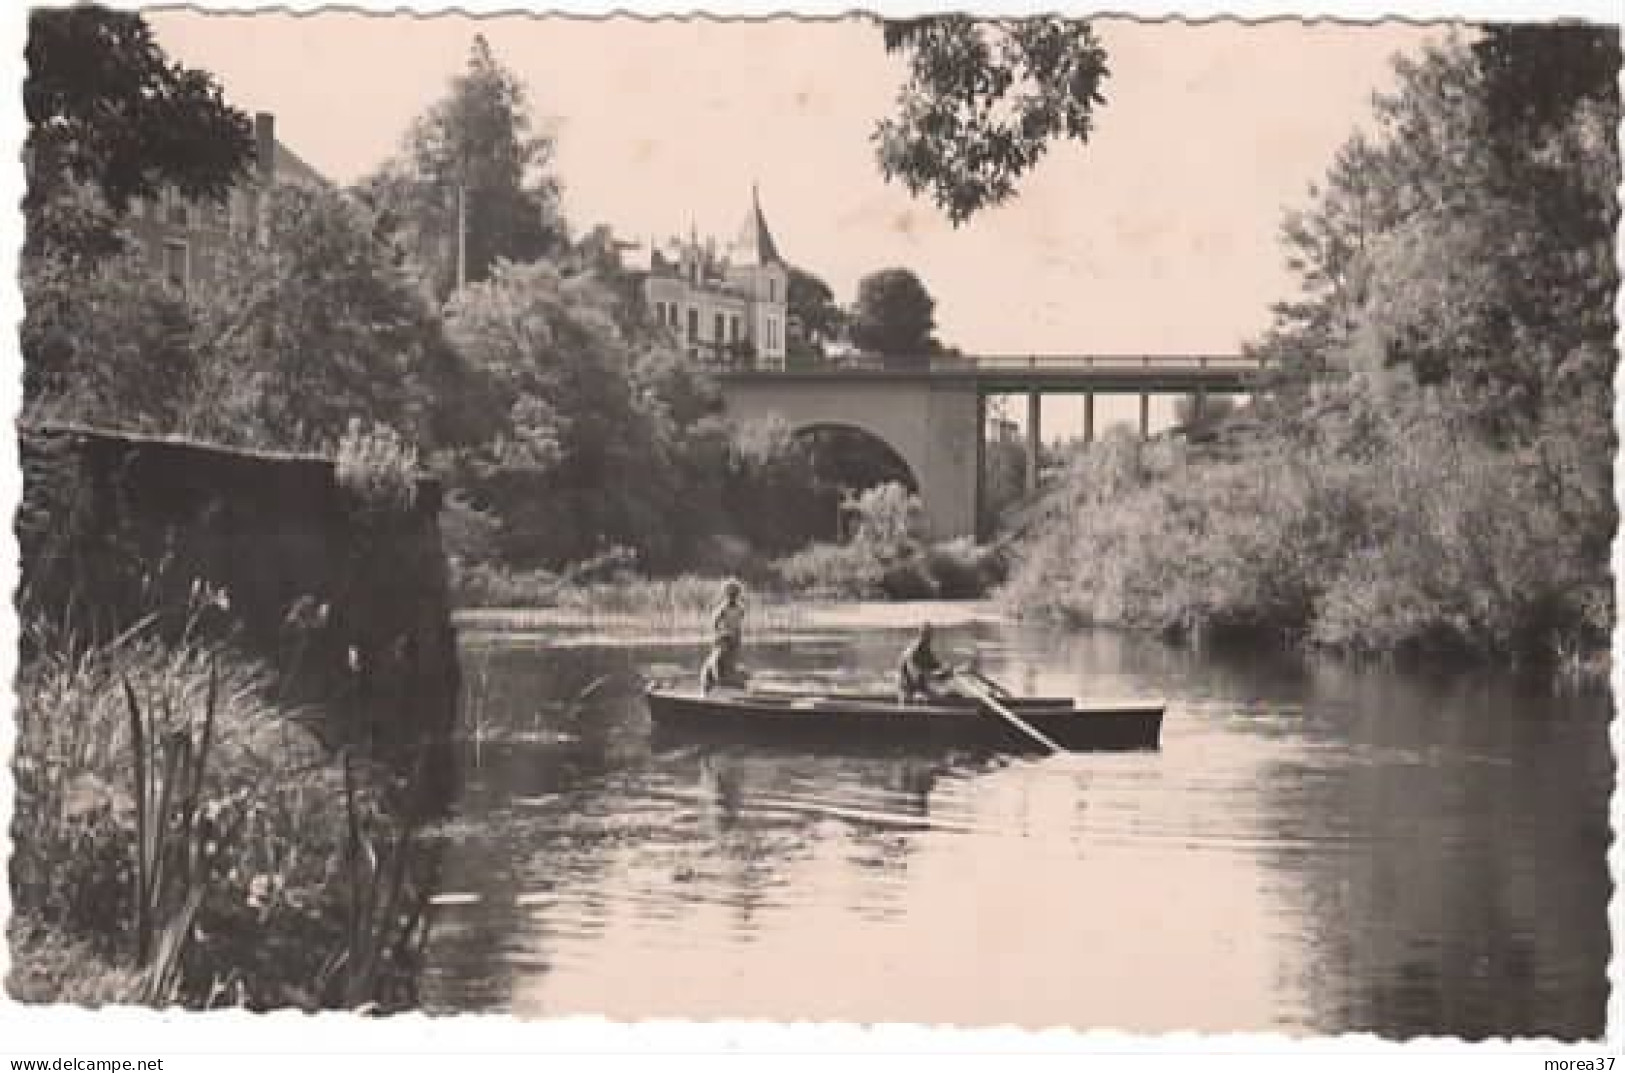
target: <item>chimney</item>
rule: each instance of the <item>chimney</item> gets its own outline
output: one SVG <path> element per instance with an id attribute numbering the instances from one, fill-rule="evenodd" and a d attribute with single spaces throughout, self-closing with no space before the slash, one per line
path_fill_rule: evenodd
<path id="1" fill-rule="evenodd" d="M 254 140 L 257 171 L 261 183 L 268 187 L 274 182 L 275 170 L 275 127 L 274 114 L 267 112 L 257 112 L 254 117 Z"/>

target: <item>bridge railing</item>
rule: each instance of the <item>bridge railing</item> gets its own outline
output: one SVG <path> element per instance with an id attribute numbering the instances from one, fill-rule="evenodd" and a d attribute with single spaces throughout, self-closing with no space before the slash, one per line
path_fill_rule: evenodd
<path id="1" fill-rule="evenodd" d="M 1253 356 L 1230 354 L 1158 354 L 1136 355 L 1080 354 L 982 355 L 962 358 L 954 357 L 940 358 L 933 361 L 932 368 L 957 369 L 996 371 L 1072 371 L 1153 369 L 1158 370 L 1178 370 L 1253 371 L 1265 366 L 1264 360 Z"/>
<path id="2" fill-rule="evenodd" d="M 886 356 L 864 354 L 833 357 L 814 363 L 803 363 L 784 370 L 768 370 L 758 365 L 751 371 L 767 373 L 781 371 L 805 373 L 867 371 L 879 372 L 1002 373 L 1130 372 L 1138 370 L 1169 372 L 1195 371 L 1234 372 L 1255 372 L 1267 367 L 1267 360 L 1258 357 L 1235 354 L 1069 354 Z"/>

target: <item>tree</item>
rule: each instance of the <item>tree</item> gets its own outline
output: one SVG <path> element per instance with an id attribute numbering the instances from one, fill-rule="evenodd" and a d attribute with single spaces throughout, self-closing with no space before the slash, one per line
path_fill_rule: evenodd
<path id="1" fill-rule="evenodd" d="M 25 53 L 28 66 L 23 92 L 28 129 L 24 149 L 28 186 L 24 201 L 28 224 L 25 253 L 36 254 L 48 246 L 66 246 L 101 255 L 119 248 L 112 228 L 133 199 L 151 197 L 167 185 L 194 199 L 222 197 L 245 173 L 255 150 L 248 116 L 227 104 L 211 74 L 169 61 L 154 41 L 149 26 L 139 14 L 88 6 L 31 11 Z M 87 202 L 75 188 L 88 188 L 96 196 Z"/>
<path id="2" fill-rule="evenodd" d="M 835 304 L 832 290 L 820 277 L 792 265 L 790 269 L 787 291 L 788 314 L 797 330 L 789 339 L 789 355 L 793 358 L 822 358 L 826 344 L 838 336 L 841 330 L 843 318 L 841 309 Z"/>
<path id="3" fill-rule="evenodd" d="M 1235 400 L 1229 395 L 1211 395 L 1202 397 L 1199 406 L 1196 395 L 1179 397 L 1175 406 L 1176 424 L 1184 430 L 1187 436 L 1193 439 L 1203 439 L 1209 436 L 1237 411 Z"/>
<path id="4" fill-rule="evenodd" d="M 20 339 L 23 360 L 24 416 L 29 421 L 52 421 L 152 432 L 173 432 L 193 386 L 197 363 L 193 316 L 184 298 L 162 284 L 146 264 L 124 254 L 77 266 L 57 256 L 23 258 L 21 278 L 25 309 Z"/>
<path id="5" fill-rule="evenodd" d="M 509 565 L 559 567 L 619 546 L 637 549 L 647 566 L 671 562 L 680 548 L 671 521 L 680 515 L 681 489 L 668 411 L 652 390 L 638 384 L 633 374 L 635 354 L 615 323 L 613 294 L 587 275 L 565 276 L 546 262 L 522 265 L 498 261 L 487 281 L 470 285 L 453 297 L 447 309 L 447 334 L 459 353 L 487 382 L 492 409 L 487 440 L 459 455 L 456 478 L 469 490 L 474 507 L 492 510 L 503 522 L 499 545 Z"/>
<path id="6" fill-rule="evenodd" d="M 1497 80 L 1525 88 L 1545 76 L 1515 68 L 1551 59 L 1547 48 L 1502 49 L 1488 72 L 1475 52 L 1453 43 L 1398 62 L 1399 89 L 1377 101 L 1377 133 L 1346 145 L 1310 208 L 1288 219 L 1289 264 L 1299 272 L 1304 295 L 1281 309 L 1270 346 L 1282 354 L 1309 355 L 1328 374 L 1391 384 L 1391 370 L 1403 370 L 1417 385 L 1449 387 L 1474 409 L 1483 428 L 1504 441 L 1531 435 L 1548 403 L 1607 389 L 1597 357 L 1612 348 L 1611 299 L 1617 279 L 1610 250 L 1617 211 L 1612 193 L 1619 175 L 1618 152 L 1604 131 L 1617 122 L 1618 100 L 1609 89 L 1574 96 L 1568 111 L 1538 127 L 1529 127 L 1525 110 L 1490 104 L 1509 91 L 1495 89 Z"/>
<path id="7" fill-rule="evenodd" d="M 912 195 L 927 194 L 957 227 L 982 209 L 1000 205 L 1015 194 L 1017 181 L 1039 162 L 1054 139 L 1086 142 L 1091 132 L 1095 108 L 1105 102 L 1100 89 L 1108 74 L 1106 54 L 1088 22 L 1045 17 L 1005 21 L 980 21 L 962 14 L 886 22 L 883 27 L 885 49 L 908 57 L 908 76 L 897 97 L 894 115 L 878 123 L 873 138 L 884 177 L 901 180 Z"/>
<path id="8" fill-rule="evenodd" d="M 1471 450 L 1489 449 L 1484 488 L 1501 481 L 1524 487 L 1519 509 L 1562 518 L 1562 530 L 1576 545 L 1548 548 L 1554 570 L 1592 579 L 1571 587 L 1596 607 L 1611 607 L 1606 560 L 1616 520 L 1608 492 L 1612 485 L 1613 298 L 1620 282 L 1612 248 L 1617 220 L 1619 94 L 1611 81 L 1618 62 L 1618 33 L 1612 29 L 1559 27 L 1492 29 L 1470 49 L 1456 40 L 1397 63 L 1398 87 L 1377 101 L 1374 135 L 1347 146 L 1309 208 L 1287 230 L 1289 250 L 1305 288 L 1300 300 L 1284 308 L 1265 349 L 1311 362 L 1281 426 L 1311 448 L 1384 466 L 1407 462 L 1406 439 L 1384 429 L 1445 426 Z"/>
<path id="9" fill-rule="evenodd" d="M 933 336 L 935 303 L 918 277 L 907 268 L 890 268 L 870 274 L 860 281 L 856 305 L 851 317 L 850 334 L 855 345 L 864 350 L 880 354 L 889 359 L 926 359 L 938 348 Z"/>
<path id="10" fill-rule="evenodd" d="M 444 376 L 449 358 L 439 326 L 410 277 L 395 261 L 391 248 L 379 240 L 371 212 L 356 200 L 331 189 L 284 185 L 274 188 L 268 204 L 267 244 L 244 246 L 216 285 L 199 294 L 200 338 L 204 353 L 196 395 L 189 407 L 193 429 L 216 439 L 288 448 L 332 449 L 353 417 L 389 425 L 423 445 L 432 440 L 433 389 Z"/>
<path id="11" fill-rule="evenodd" d="M 562 252 L 566 235 L 558 204 L 558 182 L 550 172 L 555 148 L 550 137 L 534 134 L 526 92 L 518 78 L 498 62 L 482 34 L 474 38 L 465 72 L 453 79 L 447 95 L 413 123 L 397 157 L 361 183 L 365 195 L 387 215 L 408 255 L 418 267 L 430 292 L 443 300 L 459 283 L 459 235 L 463 241 L 465 282 L 486 281 L 498 259 L 523 262 Z"/>
<path id="12" fill-rule="evenodd" d="M 833 535 L 838 498 L 834 489 L 820 482 L 814 467 L 812 444 L 776 415 L 763 419 L 728 424 L 721 504 L 729 527 L 759 552 L 775 556 L 796 550 L 818 536 Z"/>

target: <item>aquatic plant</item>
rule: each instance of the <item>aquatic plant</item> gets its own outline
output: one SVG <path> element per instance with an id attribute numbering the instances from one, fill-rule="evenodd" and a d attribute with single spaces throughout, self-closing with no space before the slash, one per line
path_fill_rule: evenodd
<path id="1" fill-rule="evenodd" d="M 19 669 L 12 870 L 12 993 L 19 998 L 251 1006 L 411 1006 L 415 979 L 410 936 L 381 924 L 426 895 L 431 856 L 414 828 L 387 841 L 354 833 L 381 829 L 409 815 L 414 779 L 374 766 L 348 776 L 305 724 L 317 714 L 273 702 L 266 669 L 215 644 L 165 642 L 146 627 L 94 648 L 39 650 Z M 362 856 L 387 862 L 386 883 L 350 866 L 359 845 Z M 375 934 L 350 924 L 352 905 L 369 905 Z"/>

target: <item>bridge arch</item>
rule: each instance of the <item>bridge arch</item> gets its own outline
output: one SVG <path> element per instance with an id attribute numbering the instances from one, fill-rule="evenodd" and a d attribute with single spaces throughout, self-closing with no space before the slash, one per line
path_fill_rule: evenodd
<path id="1" fill-rule="evenodd" d="M 823 421 L 791 427 L 793 434 L 814 450 L 816 468 L 821 475 L 854 491 L 860 491 L 890 481 L 897 481 L 916 494 L 920 491 L 920 480 L 906 458 L 878 432 L 850 422 Z"/>
<path id="2" fill-rule="evenodd" d="M 829 377 L 738 377 L 723 380 L 724 409 L 732 416 L 746 420 L 777 416 L 794 430 L 834 427 L 852 428 L 883 442 L 906 465 L 922 502 L 930 535 L 939 538 L 974 535 L 980 477 L 981 405 L 975 384 L 936 383 L 902 380 L 870 380 L 856 384 Z"/>
<path id="3" fill-rule="evenodd" d="M 857 521 L 851 510 L 850 496 L 887 483 L 899 484 L 912 494 L 919 495 L 920 482 L 905 458 L 883 437 L 873 431 L 848 422 L 820 422 L 791 428 L 795 439 L 810 450 L 812 467 L 822 486 L 838 493 L 834 505 L 834 529 L 827 535 L 843 541 Z"/>

